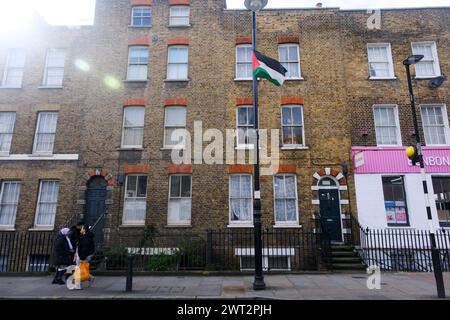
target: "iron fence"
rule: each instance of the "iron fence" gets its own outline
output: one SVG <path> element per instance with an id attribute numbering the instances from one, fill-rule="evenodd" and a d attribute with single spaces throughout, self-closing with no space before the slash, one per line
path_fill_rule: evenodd
<path id="1" fill-rule="evenodd" d="M 307 232 L 300 229 L 266 229 L 262 231 L 263 254 L 263 267 L 265 271 L 290 271 L 317 270 L 322 268 L 322 255 L 321 251 L 322 247 L 321 237 L 319 233 Z M 249 271 L 254 269 L 255 262 L 254 241 L 254 231 L 251 229 L 228 229 L 224 230 L 211 230 L 207 231 L 207 267 L 216 270 L 234 270 Z"/>
<path id="2" fill-rule="evenodd" d="M 383 270 L 409 272 L 429 272 L 433 271 L 433 266 L 431 253 L 430 232 L 422 230 L 396 229 L 369 229 L 360 228 L 359 234 L 360 238 L 359 254 L 366 264 L 370 266 L 374 265 L 379 267 Z M 449 231 L 441 230 L 437 230 L 435 234 L 436 236 L 437 248 L 441 258 L 441 266 L 444 271 L 450 271 L 450 235 Z"/>
<path id="3" fill-rule="evenodd" d="M 31 232 L 0 232 L 0 272 L 46 272 L 50 270 L 54 243 L 56 236 L 55 232 L 43 232 L 33 231 Z"/>

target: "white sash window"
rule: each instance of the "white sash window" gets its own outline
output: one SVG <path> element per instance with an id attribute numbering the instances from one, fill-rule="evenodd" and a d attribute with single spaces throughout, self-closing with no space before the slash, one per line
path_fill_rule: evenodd
<path id="1" fill-rule="evenodd" d="M 38 202 L 36 210 L 35 227 L 47 227 L 52 228 L 54 225 L 58 201 L 59 181 L 43 180 L 40 183 L 38 199 Z"/>
<path id="2" fill-rule="evenodd" d="M 17 210 L 19 198 L 20 193 L 21 185 L 19 181 L 4 181 L 1 185 L 0 194 L 0 227 L 7 227 L 14 228 L 15 224 Z"/>

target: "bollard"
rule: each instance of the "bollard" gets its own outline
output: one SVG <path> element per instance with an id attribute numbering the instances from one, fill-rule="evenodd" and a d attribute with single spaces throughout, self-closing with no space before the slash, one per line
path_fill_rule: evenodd
<path id="1" fill-rule="evenodd" d="M 130 254 L 127 257 L 127 268 L 126 287 L 126 292 L 132 292 L 133 273 L 133 262 L 134 256 Z"/>

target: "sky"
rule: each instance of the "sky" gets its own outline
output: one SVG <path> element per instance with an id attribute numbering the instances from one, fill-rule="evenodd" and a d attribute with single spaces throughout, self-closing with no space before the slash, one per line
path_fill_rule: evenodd
<path id="1" fill-rule="evenodd" d="M 16 29 L 28 19 L 34 9 L 39 13 L 52 25 L 81 25 L 92 24 L 94 15 L 95 4 L 95 0 L 0 0 L 0 33 L 3 32 Z M 450 0 L 347 0 L 269 0 L 269 8 L 314 7 L 318 2 L 322 2 L 324 7 L 338 7 L 345 9 L 387 8 L 410 7 L 437 6 L 450 6 Z M 245 8 L 243 7 L 244 0 L 227 0 L 228 8 L 233 9 Z"/>

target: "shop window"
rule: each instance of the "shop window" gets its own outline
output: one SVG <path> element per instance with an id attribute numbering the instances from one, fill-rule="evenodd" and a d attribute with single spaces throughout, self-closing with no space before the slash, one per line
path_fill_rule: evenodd
<path id="1" fill-rule="evenodd" d="M 433 186 L 434 192 L 434 197 L 437 211 L 439 223 L 441 227 L 450 227 L 450 177 L 432 177 Z"/>
<path id="2" fill-rule="evenodd" d="M 389 176 L 382 178 L 386 217 L 388 226 L 409 226 L 408 213 L 407 207 L 405 190 L 404 183 L 404 176 Z"/>

